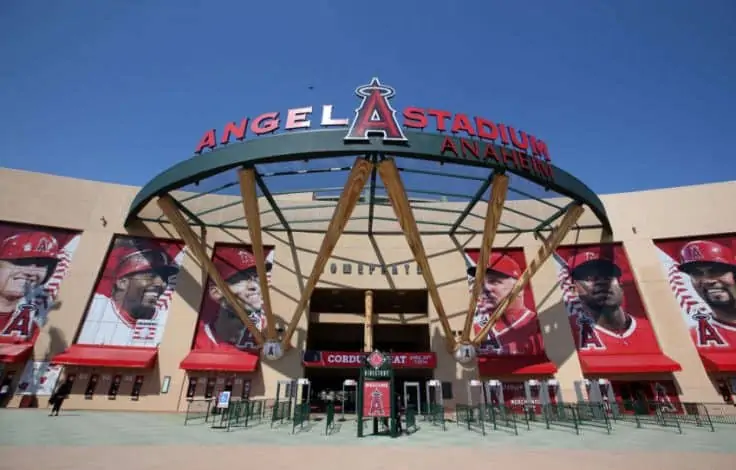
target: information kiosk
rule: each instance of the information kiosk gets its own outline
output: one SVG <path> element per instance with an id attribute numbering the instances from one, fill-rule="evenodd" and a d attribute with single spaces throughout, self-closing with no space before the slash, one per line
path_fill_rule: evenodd
<path id="1" fill-rule="evenodd" d="M 357 437 L 364 437 L 364 418 L 373 418 L 373 429 L 372 434 L 378 434 L 379 424 L 379 419 L 388 420 L 389 428 L 389 436 L 398 437 L 396 406 L 394 383 L 394 373 L 390 358 L 376 349 L 365 358 L 365 363 L 361 366 L 356 407 L 358 423 L 357 432 Z"/>

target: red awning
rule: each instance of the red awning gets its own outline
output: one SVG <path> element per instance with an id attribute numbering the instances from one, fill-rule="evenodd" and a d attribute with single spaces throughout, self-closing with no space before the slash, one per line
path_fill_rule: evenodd
<path id="1" fill-rule="evenodd" d="M 71 346 L 66 350 L 53 358 L 52 362 L 56 364 L 97 367 L 136 368 L 147 369 L 152 368 L 156 361 L 158 352 L 158 348 L 123 346 L 99 345 L 90 345 L 76 344 Z"/>
<path id="2" fill-rule="evenodd" d="M 257 370 L 259 358 L 258 355 L 242 351 L 215 352 L 193 351 L 180 363 L 180 368 L 186 370 L 195 370 L 199 371 L 204 370 L 235 372 L 253 372 Z"/>
<path id="3" fill-rule="evenodd" d="M 20 343 L 18 344 L 0 344 L 0 363 L 15 363 L 24 361 L 31 353 L 33 349 L 33 345 L 28 343 Z"/>
<path id="4" fill-rule="evenodd" d="M 611 355 L 601 355 L 579 356 L 580 361 L 583 373 L 587 375 L 630 374 L 659 373 L 669 373 L 682 370 L 680 364 L 660 352 L 659 354 L 633 354 Z"/>
<path id="5" fill-rule="evenodd" d="M 478 360 L 479 375 L 482 377 L 490 377 L 508 375 L 528 375 L 545 376 L 552 375 L 557 372 L 557 367 L 545 356 L 523 356 L 519 357 L 509 356 L 480 356 Z"/>
<path id="6" fill-rule="evenodd" d="M 736 372 L 736 352 L 732 351 L 717 351 L 713 352 L 700 352 L 701 359 L 706 369 L 710 372 Z"/>

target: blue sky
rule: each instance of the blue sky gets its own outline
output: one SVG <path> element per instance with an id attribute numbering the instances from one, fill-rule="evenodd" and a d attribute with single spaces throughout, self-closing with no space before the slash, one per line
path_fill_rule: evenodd
<path id="1" fill-rule="evenodd" d="M 478 115 L 513 125 L 547 141 L 554 163 L 579 177 L 597 192 L 607 193 L 736 179 L 733 156 L 736 96 L 736 1 L 625 0 L 615 1 L 529 0 L 524 2 L 408 0 L 355 2 L 321 1 L 252 2 L 183 0 L 179 1 L 6 0 L 0 8 L 0 126 L 1 166 L 140 186 L 162 170 L 191 155 L 204 130 L 244 117 L 306 105 L 335 104 L 337 115 L 351 116 L 357 102 L 352 90 L 376 75 L 397 89 L 396 108 L 415 105 Z"/>

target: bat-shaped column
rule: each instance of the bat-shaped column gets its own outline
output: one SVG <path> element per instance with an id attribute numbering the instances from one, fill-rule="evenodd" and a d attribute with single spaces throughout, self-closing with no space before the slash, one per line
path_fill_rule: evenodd
<path id="1" fill-rule="evenodd" d="M 575 224 L 584 211 L 583 207 L 579 202 L 570 206 L 560 222 L 552 231 L 549 237 L 544 240 L 535 258 L 530 262 L 525 270 L 514 285 L 511 291 L 499 304 L 490 317 L 487 323 L 473 340 L 472 343 L 478 346 L 489 333 L 494 325 L 504 313 L 508 305 L 512 303 L 525 288 L 528 283 L 544 263 L 560 245 L 564 238 Z"/>
<path id="2" fill-rule="evenodd" d="M 283 337 L 281 345 L 284 350 L 291 348 L 290 342 L 313 291 L 339 239 L 342 234 L 359 199 L 373 167 L 373 164 L 364 158 L 358 158 L 355 162 L 336 206 L 311 272 L 291 320 Z"/>
<path id="3" fill-rule="evenodd" d="M 248 330 L 253 336 L 255 341 L 259 346 L 263 345 L 264 339 L 260 331 L 250 319 L 239 298 L 232 292 L 215 267 L 199 237 L 195 234 L 178 208 L 175 200 L 169 195 L 163 195 L 158 198 L 157 203 L 176 231 L 190 249 L 195 257 L 205 268 L 210 278 L 215 284 Z"/>
<path id="4" fill-rule="evenodd" d="M 490 197 L 487 206 L 484 228 L 476 269 L 476 273 L 471 292 L 470 301 L 461 339 L 462 343 L 469 343 L 476 306 L 478 297 L 482 289 L 485 277 L 484 275 L 486 263 L 490 256 L 492 248 L 501 218 L 508 188 L 509 180 L 508 176 L 501 174 L 494 174 L 492 182 L 492 187 Z"/>
<path id="5" fill-rule="evenodd" d="M 378 164 L 378 171 L 384 186 L 388 194 L 393 209 L 414 257 L 421 269 L 430 296 L 441 323 L 449 352 L 453 351 L 455 347 L 455 340 L 435 281 L 430 266 L 408 198 L 398 169 L 393 159 L 386 159 Z"/>
<path id="6" fill-rule="evenodd" d="M 257 272 L 267 324 L 266 340 L 276 341 L 275 317 L 273 313 L 265 261 L 265 252 L 262 241 L 262 237 L 260 213 L 256 189 L 255 168 L 248 168 L 239 171 L 239 178 L 242 200 L 250 238 L 253 254 L 255 258 Z"/>

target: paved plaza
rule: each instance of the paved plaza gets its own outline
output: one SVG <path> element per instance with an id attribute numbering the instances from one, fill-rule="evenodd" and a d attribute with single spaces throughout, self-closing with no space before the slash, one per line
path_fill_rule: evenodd
<path id="1" fill-rule="evenodd" d="M 69 411 L 57 418 L 51 418 L 42 410 L 0 410 L 0 469 L 32 470 L 141 469 L 171 468 L 181 470 L 230 465 L 262 466 L 274 470 L 285 469 L 354 470 L 390 468 L 396 470 L 413 468 L 434 469 L 485 469 L 495 465 L 513 465 L 517 468 L 545 468 L 594 467 L 598 469 L 651 469 L 657 466 L 668 469 L 736 468 L 736 425 L 720 425 L 715 432 L 693 426 L 685 426 L 681 435 L 676 429 L 651 426 L 640 429 L 629 423 L 616 423 L 610 436 L 602 429 L 583 427 L 579 436 L 571 428 L 555 427 L 547 430 L 541 422 L 529 430 L 521 425 L 518 436 L 506 430 L 488 430 L 486 434 L 448 423 L 445 431 L 421 420 L 416 433 L 396 439 L 374 436 L 356 439 L 356 422 L 348 420 L 326 436 L 323 422 L 316 422 L 295 434 L 288 423 L 272 428 L 265 422 L 228 431 L 215 429 L 201 422 L 183 426 L 183 415 L 153 413 L 95 412 Z"/>

